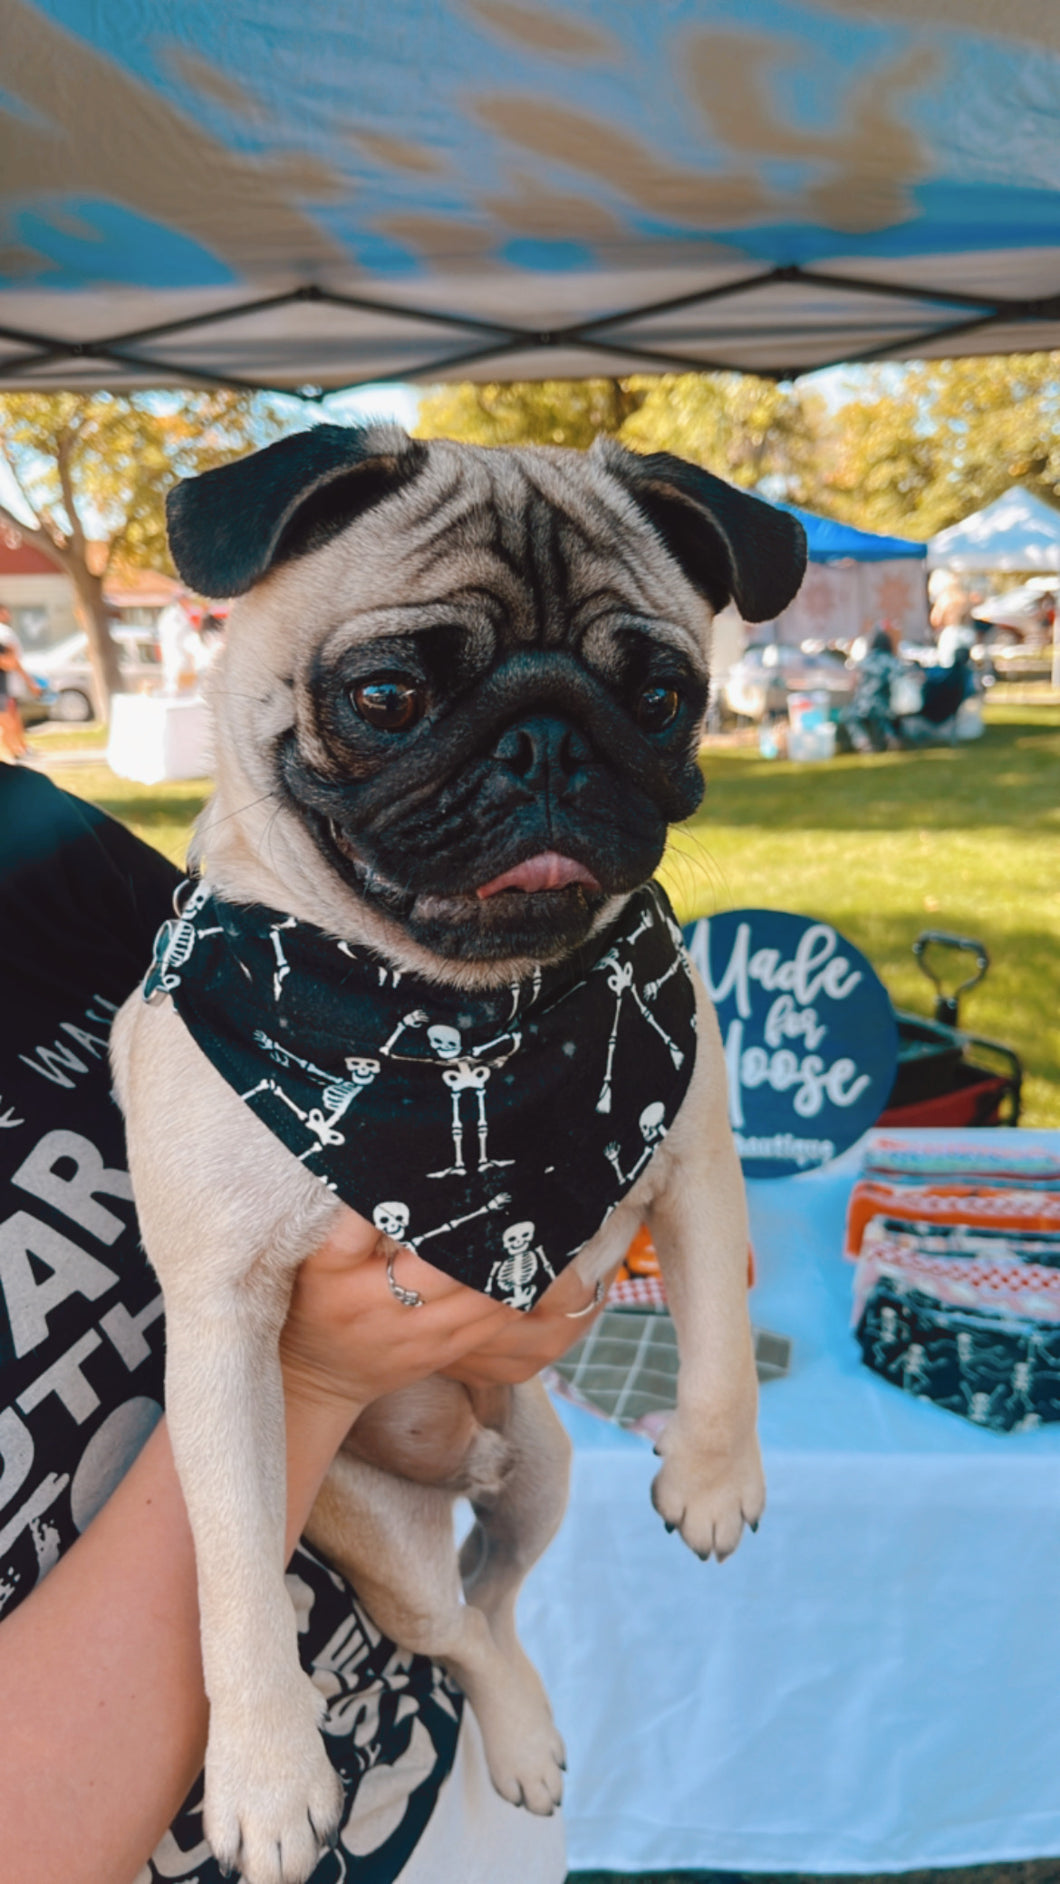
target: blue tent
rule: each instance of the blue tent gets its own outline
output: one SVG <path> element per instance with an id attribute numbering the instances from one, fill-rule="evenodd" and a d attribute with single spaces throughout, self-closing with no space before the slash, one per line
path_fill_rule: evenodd
<path id="1" fill-rule="evenodd" d="M 595 0 L 390 0 L 390 5 L 198 0 L 4 0 L 0 385 L 135 386 L 198 380 L 323 390 L 380 378 L 559 376 L 728 367 L 782 376 L 835 362 L 1060 347 L 1060 7 L 1031 0 L 667 0 L 666 6 Z"/>
<path id="2" fill-rule="evenodd" d="M 927 543 L 870 533 L 816 514 L 793 505 L 780 505 L 800 520 L 806 532 L 809 561 L 823 564 L 851 561 L 864 563 L 927 558 Z"/>

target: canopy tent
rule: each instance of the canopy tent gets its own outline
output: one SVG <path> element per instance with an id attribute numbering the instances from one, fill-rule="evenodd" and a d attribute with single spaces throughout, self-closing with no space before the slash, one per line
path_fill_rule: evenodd
<path id="1" fill-rule="evenodd" d="M 202 380 L 323 391 L 375 379 L 553 376 L 722 367 L 786 376 L 833 362 L 1060 347 L 1060 9 L 1042 0 L 694 0 L 618 8 L 603 0 L 399 0 L 373 7 L 167 0 L 5 0 L 1 386 L 138 386 Z"/>
<path id="2" fill-rule="evenodd" d="M 825 564 L 849 562 L 866 563 L 902 561 L 918 561 L 926 558 L 928 547 L 926 543 L 868 532 L 792 505 L 781 505 L 802 522 L 806 535 L 809 561 Z"/>
<path id="3" fill-rule="evenodd" d="M 931 538 L 928 548 L 929 565 L 963 574 L 1001 572 L 1060 571 L 1060 512 L 1032 493 L 1017 485 L 990 504 Z"/>

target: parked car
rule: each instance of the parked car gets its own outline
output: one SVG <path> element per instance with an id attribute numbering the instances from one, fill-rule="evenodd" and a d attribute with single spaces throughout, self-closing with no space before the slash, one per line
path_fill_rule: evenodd
<path id="1" fill-rule="evenodd" d="M 721 702 L 731 715 L 757 721 L 772 715 L 786 713 L 789 693 L 826 691 L 832 706 L 838 708 L 851 697 L 855 683 L 841 651 L 824 649 L 813 651 L 784 644 L 750 644 L 743 656 L 720 679 Z"/>
<path id="2" fill-rule="evenodd" d="M 95 717 L 96 709 L 87 635 L 82 631 L 50 649 L 34 654 L 28 664 L 31 672 L 50 692 L 50 718 L 70 722 L 85 722 Z M 154 691 L 160 684 L 162 675 L 159 645 L 152 629 L 117 626 L 110 631 L 119 650 L 119 666 L 123 689 L 130 692 Z"/>

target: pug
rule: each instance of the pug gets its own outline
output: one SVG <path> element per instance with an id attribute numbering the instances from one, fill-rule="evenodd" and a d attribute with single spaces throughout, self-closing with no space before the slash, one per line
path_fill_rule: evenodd
<path id="1" fill-rule="evenodd" d="M 237 599 L 211 685 L 217 786 L 194 840 L 199 879 L 158 942 L 151 971 L 114 1024 L 114 1064 L 143 1239 L 166 1295 L 168 1424 L 195 1541 L 209 1719 L 204 1826 L 216 1856 L 255 1884 L 299 1884 L 337 1824 L 342 1792 L 319 1733 L 323 1701 L 299 1666 L 282 1568 L 283 1410 L 278 1342 L 297 1266 L 351 1207 L 379 1228 L 392 1290 L 413 1312 L 421 1298 L 400 1279 L 407 1249 L 522 1313 L 572 1264 L 589 1309 L 641 1224 L 658 1249 L 682 1359 L 676 1411 L 660 1442 L 654 1507 L 701 1557 L 727 1555 L 764 1506 L 746 1289 L 747 1222 L 716 1019 L 653 875 L 671 823 L 696 809 L 712 614 L 732 597 L 749 621 L 774 617 L 798 589 L 806 556 L 800 526 L 786 514 L 665 453 L 639 457 L 604 439 L 587 453 L 416 442 L 398 429 L 322 426 L 177 486 L 167 500 L 172 557 L 189 588 Z M 478 1715 L 493 1783 L 504 1797 L 544 1814 L 560 1801 L 563 1752 L 540 1681 L 517 1641 L 513 1611 L 520 1581 L 558 1528 L 566 1496 L 568 1443 L 539 1383 L 483 1397 L 439 1378 L 366 1409 L 333 1465 L 307 1535 L 349 1578 L 383 1632 L 446 1665 Z M 452 1543 L 452 1498 L 470 1496 L 477 1522 L 458 1563 Z"/>

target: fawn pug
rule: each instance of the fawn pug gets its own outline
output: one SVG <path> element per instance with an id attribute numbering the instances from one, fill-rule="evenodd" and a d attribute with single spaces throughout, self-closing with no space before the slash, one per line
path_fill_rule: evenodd
<path id="1" fill-rule="evenodd" d="M 764 1504 L 746 1287 L 747 1223 L 716 1020 L 662 895 L 651 883 L 670 822 L 690 815 L 703 791 L 697 763 L 713 612 L 732 597 L 749 620 L 774 616 L 797 590 L 805 560 L 801 528 L 788 516 L 668 454 L 638 457 L 605 440 L 588 452 L 417 443 L 396 429 L 320 427 L 176 487 L 168 502 L 172 551 L 183 580 L 205 594 L 237 596 L 212 688 L 217 786 L 195 838 L 201 879 L 158 941 L 153 969 L 114 1026 L 114 1063 L 143 1238 L 166 1294 L 168 1422 L 194 1535 L 210 1720 L 204 1822 L 216 1855 L 257 1884 L 292 1884 L 307 1877 L 336 1821 L 341 1792 L 320 1734 L 323 1701 L 300 1668 L 283 1573 L 283 1405 L 277 1344 L 297 1266 L 351 1206 L 380 1230 L 394 1293 L 416 1308 L 400 1273 L 406 1249 L 522 1312 L 572 1263 L 588 1302 L 644 1222 L 658 1249 L 682 1355 L 677 1409 L 661 1441 L 654 1506 L 700 1556 L 728 1554 Z M 507 1799 L 547 1813 L 560 1798 L 562 1749 L 540 1681 L 516 1640 L 513 1603 L 522 1577 L 556 1531 L 566 1496 L 567 1443 L 539 1383 L 483 1398 L 439 1377 L 366 1409 L 330 1470 L 307 1535 L 349 1578 L 383 1631 L 446 1664 L 476 1710 L 494 1783 Z M 459 1564 L 452 1544 L 451 1501 L 470 1495 L 477 1519 Z"/>

